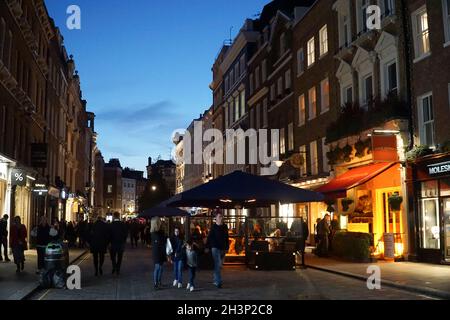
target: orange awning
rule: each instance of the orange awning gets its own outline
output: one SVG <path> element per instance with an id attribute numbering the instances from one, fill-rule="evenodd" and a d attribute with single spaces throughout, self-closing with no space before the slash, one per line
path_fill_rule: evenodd
<path id="1" fill-rule="evenodd" d="M 372 164 L 354 168 L 339 176 L 330 181 L 329 183 L 318 188 L 315 192 L 320 192 L 324 194 L 328 197 L 339 198 L 346 196 L 346 191 L 350 189 L 354 188 L 363 184 L 374 178 L 380 174 L 384 172 L 396 164 L 395 162 L 381 163 Z"/>

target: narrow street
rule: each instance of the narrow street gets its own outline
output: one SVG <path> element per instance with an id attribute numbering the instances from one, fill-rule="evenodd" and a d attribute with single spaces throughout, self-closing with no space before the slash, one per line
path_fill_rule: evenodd
<path id="1" fill-rule="evenodd" d="M 104 275 L 98 278 L 94 277 L 91 255 L 86 255 L 78 262 L 82 271 L 82 290 L 63 290 L 51 289 L 38 292 L 30 299 L 37 300 L 275 300 L 290 299 L 307 300 L 311 299 L 364 300 L 374 299 L 393 300 L 423 300 L 432 298 L 417 294 L 386 287 L 373 291 L 367 290 L 365 282 L 310 269 L 304 270 L 299 269 L 295 272 L 287 271 L 275 271 L 269 272 L 248 270 L 243 267 L 226 267 L 223 272 L 224 282 L 224 289 L 218 290 L 212 285 L 212 272 L 208 270 L 200 270 L 196 280 L 197 284 L 196 291 L 191 293 L 186 291 L 185 287 L 181 289 L 172 288 L 172 273 L 167 264 L 163 276 L 163 289 L 155 291 L 152 286 L 152 275 L 151 250 L 147 248 L 132 249 L 128 247 L 125 255 L 120 277 L 111 274 L 111 264 L 108 254 L 105 259 Z M 187 277 L 187 271 L 183 274 Z"/>

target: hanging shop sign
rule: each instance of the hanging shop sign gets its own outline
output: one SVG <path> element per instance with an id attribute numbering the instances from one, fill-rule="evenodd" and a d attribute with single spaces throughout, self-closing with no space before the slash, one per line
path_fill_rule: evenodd
<path id="1" fill-rule="evenodd" d="M 443 174 L 447 174 L 450 173 L 450 161 L 445 161 L 447 162 L 442 162 L 428 165 L 427 167 L 428 171 L 428 174 L 432 176 Z"/>
<path id="2" fill-rule="evenodd" d="M 12 169 L 11 172 L 11 182 L 12 186 L 26 186 L 26 173 L 24 170 L 18 169 Z"/>
<path id="3" fill-rule="evenodd" d="M 35 144 L 31 144 L 31 163 L 32 167 L 37 168 L 46 168 L 47 166 L 47 144 L 43 143 L 33 143 Z"/>
<path id="4" fill-rule="evenodd" d="M 48 194 L 53 197 L 55 198 L 59 198 L 60 197 L 60 193 L 59 189 L 52 187 L 51 186 L 48 190 Z"/>
<path id="5" fill-rule="evenodd" d="M 39 183 L 35 183 L 34 187 L 33 188 L 33 192 L 41 196 L 46 195 L 48 193 L 48 189 L 46 185 L 47 184 Z"/>

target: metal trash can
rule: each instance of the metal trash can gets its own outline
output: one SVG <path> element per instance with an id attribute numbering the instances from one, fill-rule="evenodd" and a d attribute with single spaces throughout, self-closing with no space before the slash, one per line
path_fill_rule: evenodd
<path id="1" fill-rule="evenodd" d="M 65 271 L 69 265 L 69 261 L 68 248 L 67 243 L 60 242 L 56 243 L 49 243 L 46 248 L 44 260 L 45 264 L 45 270 L 61 270 Z"/>

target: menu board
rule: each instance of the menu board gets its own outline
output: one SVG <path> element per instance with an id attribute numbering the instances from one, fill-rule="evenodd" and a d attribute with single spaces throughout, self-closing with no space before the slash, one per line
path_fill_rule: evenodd
<path id="1" fill-rule="evenodd" d="M 394 234 L 392 233 L 385 233 L 384 236 L 384 258 L 387 259 L 394 259 L 395 257 L 395 243 Z"/>

